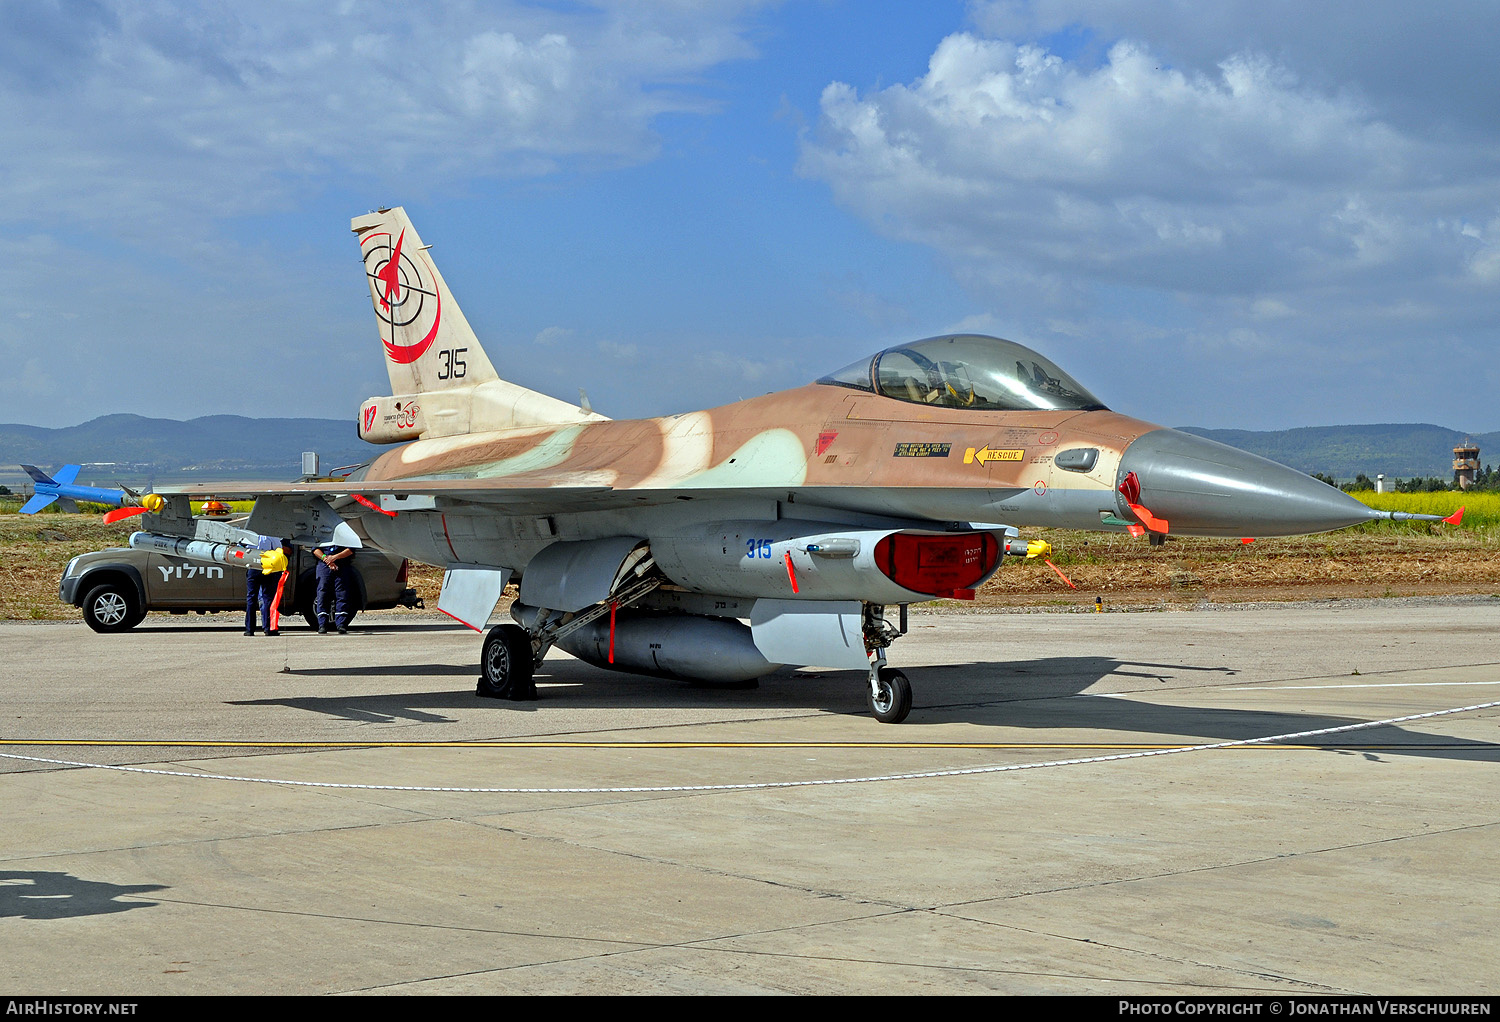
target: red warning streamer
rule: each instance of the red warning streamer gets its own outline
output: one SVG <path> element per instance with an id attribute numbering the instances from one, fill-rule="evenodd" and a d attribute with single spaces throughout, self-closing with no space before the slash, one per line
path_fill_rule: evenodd
<path id="1" fill-rule="evenodd" d="M 1044 562 L 1067 584 L 1072 588 L 1076 590 L 1078 587 L 1049 559 L 1044 559 Z"/>
<path id="2" fill-rule="evenodd" d="M 279 631 L 280 607 L 286 584 L 287 571 L 283 570 L 279 574 L 275 595 L 270 605 L 270 618 L 269 631 Z"/>
<path id="3" fill-rule="evenodd" d="M 785 555 L 785 565 L 793 593 L 798 595 L 799 589 L 795 575 L 792 559 L 789 550 Z"/>
<path id="4" fill-rule="evenodd" d="M 389 517 L 396 517 L 398 512 L 385 510 L 364 496 L 359 494 L 351 494 L 354 500 L 361 504 Z"/>

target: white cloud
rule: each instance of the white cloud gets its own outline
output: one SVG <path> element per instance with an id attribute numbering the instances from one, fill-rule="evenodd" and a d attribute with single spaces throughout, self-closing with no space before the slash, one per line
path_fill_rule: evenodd
<path id="1" fill-rule="evenodd" d="M 1105 380 L 1147 379 L 1138 366 L 1181 362 L 1198 398 L 1172 413 L 1187 421 L 1264 425 L 1258 396 L 1273 388 L 1283 407 L 1302 400 L 1319 414 L 1337 415 L 1327 395 L 1349 392 L 1442 344 L 1455 352 L 1493 345 L 1490 325 L 1500 313 L 1500 260 L 1489 243 L 1500 206 L 1493 135 L 1431 137 L 1391 123 L 1357 91 L 1309 85 L 1290 67 L 1253 52 L 1228 53 L 1204 71 L 1171 67 L 1143 41 L 1117 41 L 1101 54 L 1064 59 L 1037 44 L 964 33 L 948 36 L 933 51 L 926 74 L 913 81 L 865 91 L 835 81 L 822 92 L 819 120 L 803 137 L 799 171 L 827 183 L 838 201 L 890 237 L 932 246 L 1008 334 L 1065 357 L 1089 358 Z M 1445 402 L 1440 382 L 1413 374 L 1409 403 Z M 1230 364 L 1234 383 L 1205 390 L 1200 382 Z"/>
<path id="2" fill-rule="evenodd" d="M 570 160 L 630 163 L 652 158 L 658 145 L 651 122 L 662 113 L 712 110 L 696 79 L 724 60 L 753 56 L 741 22 L 754 3 L 698 5 L 608 4 L 551 9 L 525 3 L 313 4 L 284 1 L 243 5 L 152 2 L 40 2 L 0 8 L 0 142 L 0 204 L 39 222 L 60 219 L 92 225 L 132 223 L 138 233 L 170 220 L 187 236 L 201 232 L 204 221 L 286 207 L 330 180 L 355 179 L 404 187 L 547 172 Z"/>
<path id="3" fill-rule="evenodd" d="M 1365 0 L 1356 7 L 1299 0 L 1153 0 L 1149 3 L 1122 3 L 1117 0 L 976 0 L 971 7 L 973 21 L 985 35 L 1024 40 L 1060 38 L 1086 61 L 1096 59 L 1118 38 L 1148 39 L 1155 53 L 1176 68 L 1211 74 L 1227 53 L 1250 52 L 1270 54 L 1283 66 L 1294 67 L 1320 91 L 1354 93 L 1364 97 L 1404 130 L 1434 134 L 1455 129 L 1487 131 L 1500 119 L 1500 77 L 1493 75 L 1494 41 L 1500 29 L 1500 7 L 1491 0 L 1447 0 L 1435 5 L 1414 4 L 1407 0 Z"/>
<path id="4" fill-rule="evenodd" d="M 1265 283 L 1303 272 L 1314 263 L 1321 274 L 1394 262 L 1412 243 L 1432 234 L 1430 220 L 1394 212 L 1432 176 L 1426 147 L 1391 130 L 1357 103 L 1301 87 L 1291 73 L 1261 58 L 1241 54 L 1225 59 L 1213 78 L 1163 68 L 1143 45 L 1120 42 L 1097 69 L 1071 64 L 1034 47 L 958 33 L 940 43 L 922 80 L 862 95 L 838 82 L 824 90 L 819 128 L 804 141 L 802 172 L 828 181 L 839 199 L 898 237 L 931 243 L 973 270 L 1014 259 L 1030 273 L 1084 274 L 1102 280 L 1194 291 L 1221 291 L 1228 276 Z"/>
<path id="5" fill-rule="evenodd" d="M 632 364 L 639 360 L 640 351 L 637 345 L 633 343 L 625 343 L 609 340 L 602 340 L 596 343 L 596 350 L 604 357 L 619 363 Z"/>

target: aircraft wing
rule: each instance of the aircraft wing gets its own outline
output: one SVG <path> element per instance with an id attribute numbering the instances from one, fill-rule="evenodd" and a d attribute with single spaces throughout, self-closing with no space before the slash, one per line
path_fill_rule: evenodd
<path id="1" fill-rule="evenodd" d="M 472 479 L 430 479 L 418 481 L 380 480 L 329 482 L 247 482 L 178 484 L 156 488 L 163 496 L 180 495 L 195 499 L 235 500 L 274 497 L 290 502 L 323 496 L 337 509 L 356 501 L 387 511 L 426 509 L 411 498 L 429 497 L 487 508 L 501 514 L 539 515 L 654 507 L 685 501 L 722 500 L 742 502 L 781 501 L 869 515 L 967 520 L 975 509 L 973 490 L 925 486 L 895 487 L 790 485 L 742 487 L 702 486 L 680 483 L 671 488 L 618 488 L 599 483 L 560 479 L 556 481 L 508 479 L 503 487 Z M 1020 490 L 989 490 L 990 501 L 1011 498 Z"/>
<path id="2" fill-rule="evenodd" d="M 396 481 L 297 482 L 251 481 L 181 484 L 156 487 L 155 492 L 165 496 L 181 495 L 194 499 L 246 500 L 272 496 L 287 499 L 323 497 L 337 504 L 340 497 L 355 499 L 362 497 L 378 505 L 382 498 L 407 498 L 415 496 L 438 497 L 514 510 L 518 514 L 543 508 L 558 511 L 629 506 L 630 500 L 609 500 L 610 495 L 628 493 L 599 485 L 579 485 L 487 487 L 472 480 L 454 479 L 404 483 Z"/>

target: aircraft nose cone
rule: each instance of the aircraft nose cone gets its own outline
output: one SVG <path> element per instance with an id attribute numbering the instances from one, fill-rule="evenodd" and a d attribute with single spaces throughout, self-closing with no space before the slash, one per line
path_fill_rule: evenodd
<path id="1" fill-rule="evenodd" d="M 1286 466 L 1198 436 L 1164 428 L 1143 434 L 1126 448 L 1120 466 L 1117 487 L 1133 471 L 1140 485 L 1140 505 L 1169 523 L 1170 534 L 1249 537 L 1310 534 L 1338 529 L 1376 517 L 1369 508 L 1337 489 Z"/>

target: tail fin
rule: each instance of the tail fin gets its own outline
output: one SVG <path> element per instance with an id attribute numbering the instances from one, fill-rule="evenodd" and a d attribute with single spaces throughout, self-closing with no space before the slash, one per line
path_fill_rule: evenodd
<path id="1" fill-rule="evenodd" d="M 57 480 L 55 480 L 44 471 L 35 466 L 22 464 L 21 467 L 32 479 L 36 483 L 47 485 L 56 485 Z"/>
<path id="2" fill-rule="evenodd" d="M 33 496 L 20 508 L 20 513 L 28 515 L 35 514 L 59 499 L 56 493 L 34 492 Z M 49 487 L 55 487 L 58 482 L 45 472 L 35 466 L 22 464 L 21 468 L 31 477 L 34 483 Z"/>
<path id="3" fill-rule="evenodd" d="M 22 465 L 21 468 L 37 483 L 54 486 L 61 484 L 69 485 L 74 483 L 81 469 L 81 465 L 69 464 L 58 470 L 56 478 L 49 477 L 46 472 L 33 465 Z"/>
<path id="4" fill-rule="evenodd" d="M 36 487 L 33 495 L 20 509 L 20 513 L 28 515 L 34 514 L 56 501 L 62 510 L 69 513 L 76 513 L 78 509 L 76 503 L 70 498 L 61 496 L 57 491 L 60 486 L 73 484 L 82 466 L 74 464 L 66 465 L 57 472 L 56 478 L 51 477 L 44 471 L 35 466 L 22 464 L 21 468 L 31 477 Z"/>
<path id="5" fill-rule="evenodd" d="M 600 420 L 602 416 L 500 379 L 407 215 L 399 206 L 352 219 L 350 228 L 358 235 L 392 389 L 390 398 L 372 398 L 362 405 L 359 423 L 360 435 L 370 442 L 387 443 L 522 426 Z"/>
<path id="6" fill-rule="evenodd" d="M 499 378 L 473 331 L 433 263 L 424 244 L 402 208 L 398 207 L 355 218 L 350 225 L 359 240 L 394 394 L 473 386 Z"/>

